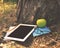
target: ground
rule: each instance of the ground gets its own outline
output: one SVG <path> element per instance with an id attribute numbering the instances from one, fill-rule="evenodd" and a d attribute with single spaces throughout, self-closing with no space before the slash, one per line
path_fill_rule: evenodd
<path id="1" fill-rule="evenodd" d="M 1 43 L 0 43 L 0 46 L 1 48 L 60 48 L 60 27 L 59 27 L 60 25 L 59 24 L 57 24 L 57 27 L 53 26 L 50 27 L 51 28 L 51 30 L 53 30 L 53 31 L 51 31 L 51 33 L 43 35 L 37 37 L 29 37 L 29 39 L 26 42 L 23 43 L 20 43 L 15 41 L 10 41 L 10 40 L 7 40 L 7 41 L 0 41 Z M 2 10 L 0 9 L 1 10 L 1 13 L 0 13 L 0 40 L 1 40 L 2 33 L 3 31 L 7 31 L 9 27 L 18 23 L 15 23 L 16 22 L 16 10 L 14 10 L 16 7 L 14 8 L 13 5 L 10 5 L 10 8 L 9 9 L 12 8 L 12 10 L 6 10 L 6 8 L 8 8 L 8 5 L 7 4 L 4 4 L 5 5 L 5 12 L 3 13 L 3 11 L 2 10 L 4 9 L 2 7 L 4 6 L 2 5 L 2 7 L 0 6 L 2 8 Z M 16 5 L 15 5 L 16 6 Z"/>

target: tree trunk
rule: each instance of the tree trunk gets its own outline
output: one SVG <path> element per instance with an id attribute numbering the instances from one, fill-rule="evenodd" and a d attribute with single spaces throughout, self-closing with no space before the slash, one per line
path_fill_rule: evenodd
<path id="1" fill-rule="evenodd" d="M 18 3 L 17 16 L 17 22 L 20 23 L 25 23 L 32 24 L 36 24 L 36 20 L 40 18 L 45 18 L 47 21 L 47 25 L 49 26 L 55 24 L 57 24 L 58 20 L 60 20 L 59 17 L 60 19 L 60 2 L 59 4 L 58 0 L 19 0 Z M 33 17 L 33 21 L 31 21 L 32 15 Z"/>

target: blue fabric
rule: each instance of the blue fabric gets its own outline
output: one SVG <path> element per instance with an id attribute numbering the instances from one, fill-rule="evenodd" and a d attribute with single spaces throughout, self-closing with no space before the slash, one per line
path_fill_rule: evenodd
<path id="1" fill-rule="evenodd" d="M 33 35 L 33 37 L 38 36 L 49 33 L 50 32 L 52 31 L 47 27 L 41 28 L 39 28 L 38 27 L 34 30 Z"/>

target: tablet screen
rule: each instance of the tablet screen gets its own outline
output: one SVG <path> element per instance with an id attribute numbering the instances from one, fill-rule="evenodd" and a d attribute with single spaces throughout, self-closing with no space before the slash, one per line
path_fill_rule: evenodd
<path id="1" fill-rule="evenodd" d="M 9 35 L 8 36 L 8 37 L 19 38 L 24 39 L 24 37 L 35 27 L 33 26 L 24 26 L 22 25 L 20 26 Z"/>

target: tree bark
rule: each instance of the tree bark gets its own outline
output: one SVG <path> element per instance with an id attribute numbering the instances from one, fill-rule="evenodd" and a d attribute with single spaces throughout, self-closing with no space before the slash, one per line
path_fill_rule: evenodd
<path id="1" fill-rule="evenodd" d="M 19 0 L 18 3 L 17 16 L 17 22 L 20 23 L 25 23 L 32 24 L 36 24 L 36 20 L 41 18 L 45 18 L 47 21 L 47 25 L 49 26 L 53 24 L 57 24 L 58 20 L 59 19 L 60 21 L 59 17 L 60 19 L 60 11 L 59 7 L 60 9 L 60 5 L 58 1 L 59 0 Z M 31 20 L 30 20 L 32 16 L 34 17 L 32 22 Z"/>

